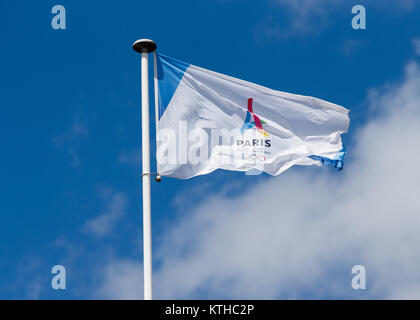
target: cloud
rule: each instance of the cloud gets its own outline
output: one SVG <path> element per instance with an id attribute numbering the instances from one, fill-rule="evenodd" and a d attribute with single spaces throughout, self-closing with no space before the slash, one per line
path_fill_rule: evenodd
<path id="1" fill-rule="evenodd" d="M 78 167 L 81 163 L 81 161 L 78 150 L 80 143 L 88 137 L 89 133 L 87 125 L 89 119 L 76 116 L 71 125 L 67 128 L 65 132 L 55 137 L 53 140 L 54 145 L 61 150 L 66 150 L 70 157 L 70 166 L 74 167 Z"/>
<path id="2" fill-rule="evenodd" d="M 143 299 L 143 271 L 139 262 L 139 261 L 123 259 L 121 260 L 113 260 L 107 265 L 103 275 L 102 283 L 95 293 L 95 298 L 127 300 L 132 299 Z"/>
<path id="3" fill-rule="evenodd" d="M 32 252 L 26 254 L 18 260 L 14 269 L 14 277 L 10 278 L 4 278 L 0 287 L 0 293 L 1 299 L 24 299 L 31 300 L 40 299 L 45 292 L 51 287 L 49 275 L 50 268 L 40 256 Z M 8 258 L 8 264 L 14 258 Z"/>
<path id="4" fill-rule="evenodd" d="M 360 4 L 364 5 L 367 9 L 373 8 L 382 12 L 394 15 L 399 14 L 405 14 L 415 9 L 417 4 L 415 0 L 402 0 L 397 2 L 389 0 L 383 1 L 366 0 L 361 3 L 353 2 L 346 0 L 273 0 L 268 1 L 270 8 L 270 13 L 263 18 L 254 28 L 254 38 L 257 44 L 263 45 L 266 41 L 271 41 L 298 36 L 316 36 L 326 29 L 332 23 L 331 14 L 340 14 L 341 19 L 348 19 L 349 28 L 353 15 L 350 9 L 355 5 Z M 286 13 L 286 16 L 277 16 Z M 347 13 L 347 16 L 342 15 Z"/>
<path id="5" fill-rule="evenodd" d="M 94 217 L 85 221 L 77 231 L 69 233 L 64 231 L 58 237 L 43 246 L 38 246 L 35 252 L 31 251 L 16 261 L 15 278 L 0 282 L 0 296 L 15 299 L 71 299 L 108 298 L 112 296 L 117 299 L 137 298 L 141 297 L 143 291 L 141 274 L 139 232 L 138 227 L 133 227 L 133 223 L 139 222 L 136 218 L 128 223 L 122 219 L 127 218 L 126 214 L 129 204 L 127 195 L 123 192 L 107 186 L 101 186 L 88 203 L 80 203 L 83 212 L 92 212 Z M 52 290 L 51 281 L 54 275 L 50 273 L 52 266 L 59 264 L 66 268 L 67 284 L 66 290 Z M 125 247 L 124 251 L 133 253 L 130 257 L 139 256 L 135 261 L 120 259 L 117 254 L 116 243 L 124 242 Z M 10 257 L 4 261 L 0 259 L 0 270 L 11 264 Z M 112 292 L 110 288 L 115 288 Z M 99 201 L 100 205 L 96 206 Z"/>
<path id="6" fill-rule="evenodd" d="M 90 220 L 86 221 L 82 228 L 83 232 L 92 234 L 98 237 L 102 237 L 110 233 L 115 225 L 120 219 L 124 214 L 126 208 L 127 202 L 126 196 L 122 192 L 117 192 L 109 188 L 106 188 L 101 191 L 101 198 L 105 201 L 104 208 L 104 212 L 98 216 Z"/>
<path id="7" fill-rule="evenodd" d="M 328 24 L 328 18 L 331 12 L 335 10 L 343 4 L 345 0 L 325 0 L 321 1 L 317 0 L 274 0 L 269 2 L 271 7 L 271 12 L 258 23 L 254 29 L 254 38 L 257 43 L 261 45 L 265 42 L 296 36 L 300 36 L 309 34 L 314 35 L 319 34 Z M 276 14 L 286 12 L 286 24 L 284 17 L 280 19 Z"/>

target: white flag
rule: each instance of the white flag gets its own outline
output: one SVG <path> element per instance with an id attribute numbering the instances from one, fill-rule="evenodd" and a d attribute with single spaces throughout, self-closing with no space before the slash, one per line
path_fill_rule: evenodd
<path id="1" fill-rule="evenodd" d="M 157 142 L 157 152 L 158 172 L 164 176 L 186 179 L 198 175 L 206 174 L 218 169 L 241 171 L 257 169 L 276 176 L 294 165 L 321 165 L 328 162 L 338 169 L 342 169 L 345 151 L 341 139 L 341 134 L 346 133 L 349 125 L 348 110 L 341 106 L 312 97 L 297 95 L 274 90 L 182 62 L 158 53 L 157 60 L 158 94 L 159 114 Z"/>

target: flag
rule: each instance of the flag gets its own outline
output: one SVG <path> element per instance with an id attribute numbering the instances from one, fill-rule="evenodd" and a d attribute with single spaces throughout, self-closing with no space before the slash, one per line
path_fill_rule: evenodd
<path id="1" fill-rule="evenodd" d="M 343 160 L 345 152 L 340 135 L 347 132 L 349 124 L 349 110 L 341 106 L 316 98 L 278 91 L 182 62 L 161 54 L 157 54 L 156 72 L 158 96 L 157 168 L 160 175 L 184 179 L 199 175 L 206 174 L 218 169 L 245 171 L 256 169 L 272 175 L 278 175 L 294 165 L 316 165 L 331 164 L 340 171 L 343 167 Z"/>

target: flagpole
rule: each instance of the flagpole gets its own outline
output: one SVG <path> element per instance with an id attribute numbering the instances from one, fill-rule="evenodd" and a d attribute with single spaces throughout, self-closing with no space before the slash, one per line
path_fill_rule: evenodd
<path id="1" fill-rule="evenodd" d="M 149 93 L 148 70 L 148 57 L 150 52 L 154 52 L 156 49 L 156 45 L 152 40 L 146 39 L 139 39 L 133 45 L 133 49 L 137 52 L 141 53 L 141 104 L 142 110 L 141 114 L 142 118 L 142 175 L 143 197 L 143 258 L 144 280 L 144 300 L 152 300 L 152 254 L 151 231 L 151 187 L 150 182 L 151 178 L 150 165 L 150 150 L 149 109 Z"/>

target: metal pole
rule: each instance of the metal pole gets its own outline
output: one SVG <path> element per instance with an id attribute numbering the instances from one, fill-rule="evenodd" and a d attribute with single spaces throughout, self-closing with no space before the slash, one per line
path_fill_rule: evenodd
<path id="1" fill-rule="evenodd" d="M 141 54 L 141 79 L 142 129 L 142 175 L 143 197 L 143 250 L 144 286 L 144 300 L 152 300 L 152 254 L 151 221 L 151 206 L 150 163 L 150 141 L 149 118 L 149 94 L 148 71 L 148 53 L 152 52 L 156 49 L 156 45 L 152 40 L 146 39 L 139 39 L 133 45 L 133 49 Z"/>

